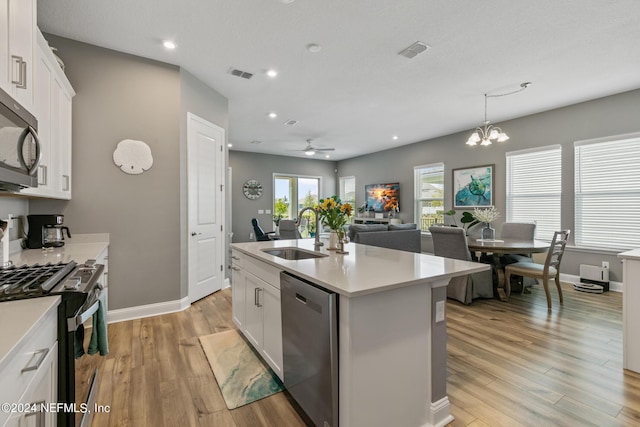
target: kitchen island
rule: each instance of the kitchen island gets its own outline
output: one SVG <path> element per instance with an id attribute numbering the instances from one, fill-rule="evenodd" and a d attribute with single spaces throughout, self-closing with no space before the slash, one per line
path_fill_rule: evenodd
<path id="1" fill-rule="evenodd" d="M 347 254 L 338 254 L 323 247 L 315 251 L 311 239 L 232 243 L 232 249 L 259 263 L 293 274 L 338 294 L 339 422 L 341 427 L 402 425 L 407 426 L 442 426 L 453 420 L 446 391 L 447 366 L 445 308 L 446 286 L 451 278 L 489 269 L 487 265 L 352 243 L 346 245 Z M 318 258 L 289 260 L 268 254 L 264 249 L 292 247 L 320 254 Z"/>

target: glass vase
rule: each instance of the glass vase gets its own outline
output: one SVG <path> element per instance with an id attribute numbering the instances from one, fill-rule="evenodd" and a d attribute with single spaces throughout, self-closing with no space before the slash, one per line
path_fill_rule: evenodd
<path id="1" fill-rule="evenodd" d="M 491 223 L 486 223 L 486 227 L 482 229 L 482 239 L 489 240 L 494 240 L 495 238 L 495 229 L 491 227 Z"/>

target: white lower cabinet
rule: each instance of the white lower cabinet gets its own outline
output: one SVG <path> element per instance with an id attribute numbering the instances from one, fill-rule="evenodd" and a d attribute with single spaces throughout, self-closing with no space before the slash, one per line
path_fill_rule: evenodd
<path id="1" fill-rule="evenodd" d="M 232 257 L 233 278 L 232 298 L 233 318 L 234 322 L 279 378 L 283 380 L 283 364 L 282 335 L 279 275 L 279 270 L 265 263 L 234 251 Z M 238 257 L 237 261 L 233 256 Z"/>
<path id="2" fill-rule="evenodd" d="M 4 427 L 16 427 L 35 426 L 40 427 L 56 425 L 57 415 L 54 405 L 57 401 L 57 306 L 54 305 L 34 326 L 28 336 L 15 349 L 5 362 L 4 366 L 0 371 L 0 376 L 2 383 L 0 390 L 0 401 L 9 405 L 0 412 L 0 424 Z"/>

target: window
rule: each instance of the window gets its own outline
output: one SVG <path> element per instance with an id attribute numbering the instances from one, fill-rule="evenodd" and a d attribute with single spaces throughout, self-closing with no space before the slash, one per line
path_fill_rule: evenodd
<path id="1" fill-rule="evenodd" d="M 575 224 L 574 237 L 576 246 L 621 249 L 630 249 L 640 246 L 640 228 L 637 223 L 640 218 L 640 174 L 637 169 L 640 162 L 640 133 L 609 138 L 576 142 L 574 146 L 575 154 Z"/>
<path id="2" fill-rule="evenodd" d="M 318 196 L 320 192 L 320 186 L 321 178 L 319 177 L 274 174 L 274 206 L 273 210 L 274 214 L 282 214 L 283 218 L 296 219 L 298 214 L 303 207 L 311 207 L 318 203 Z"/>
<path id="3" fill-rule="evenodd" d="M 444 223 L 444 163 L 433 164 L 414 167 L 415 213 L 415 221 L 419 226 L 422 232 L 426 232 L 430 226 L 436 223 Z"/>
<path id="4" fill-rule="evenodd" d="M 555 145 L 528 150 L 524 150 L 506 153 L 506 220 L 510 222 L 536 222 L 536 238 L 549 241 L 553 238 L 553 233 L 561 228 L 561 149 L 560 145 Z"/>
<path id="5" fill-rule="evenodd" d="M 339 196 L 342 202 L 348 202 L 351 206 L 355 208 L 356 197 L 355 192 L 355 177 L 351 176 L 352 177 L 340 177 L 339 180 L 340 191 L 339 192 Z"/>

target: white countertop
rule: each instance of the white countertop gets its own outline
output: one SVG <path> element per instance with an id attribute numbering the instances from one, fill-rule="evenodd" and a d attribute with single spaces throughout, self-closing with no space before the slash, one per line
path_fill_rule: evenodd
<path id="1" fill-rule="evenodd" d="M 618 254 L 618 258 L 625 259 L 640 260 L 640 249 L 635 249 L 629 251 L 620 253 Z"/>
<path id="2" fill-rule="evenodd" d="M 25 249 L 15 253 L 11 254 L 9 258 L 16 266 L 27 265 L 52 263 L 76 261 L 78 263 L 83 263 L 88 259 L 96 259 L 109 245 L 109 234 L 105 233 L 98 233 L 96 234 L 83 234 L 71 235 L 74 237 L 65 239 L 65 245 L 59 248 L 52 248 L 51 250 L 33 249 Z"/>
<path id="3" fill-rule="evenodd" d="M 231 247 L 241 252 L 315 283 L 339 294 L 350 297 L 364 295 L 422 283 L 426 283 L 490 269 L 489 265 L 377 247 L 353 243 L 344 245 L 349 254 L 344 255 L 329 251 L 323 245 L 318 252 L 328 255 L 327 257 L 299 260 L 287 260 L 262 252 L 262 249 L 289 247 L 295 247 L 314 251 L 313 239 L 299 239 L 297 240 L 280 240 L 260 242 L 233 243 Z"/>
<path id="4" fill-rule="evenodd" d="M 10 301 L 0 303 L 0 325 L 4 325 L 0 338 L 0 370 L 12 356 L 12 352 L 20 343 L 25 338 L 33 334 L 33 328 L 49 311 L 56 308 L 60 301 L 60 296 L 47 297 Z"/>

